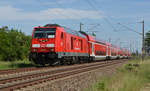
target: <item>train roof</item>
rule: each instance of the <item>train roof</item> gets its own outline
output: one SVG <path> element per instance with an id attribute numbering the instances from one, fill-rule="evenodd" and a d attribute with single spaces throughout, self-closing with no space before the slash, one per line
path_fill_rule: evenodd
<path id="1" fill-rule="evenodd" d="M 63 27 L 67 33 L 68 33 L 81 37 L 85 38 L 86 36 L 80 32 L 75 30 L 69 29 L 71 28 Z"/>
<path id="2" fill-rule="evenodd" d="M 108 42 L 104 42 L 106 41 L 101 40 L 98 38 L 94 36 L 92 36 L 83 31 L 79 31 L 83 34 L 86 35 L 89 39 L 89 41 L 91 41 L 105 45 L 110 45 L 110 43 Z"/>
<path id="3" fill-rule="evenodd" d="M 60 25 L 56 24 L 48 24 L 44 25 L 44 27 L 62 27 Z"/>
<path id="4" fill-rule="evenodd" d="M 99 39 L 99 38 L 96 37 L 95 40 L 96 42 L 104 45 L 107 45 L 107 42 L 104 41 Z"/>
<path id="5" fill-rule="evenodd" d="M 69 33 L 73 35 L 74 35 L 85 38 L 86 36 L 78 31 L 70 29 L 70 28 L 65 27 L 58 24 L 47 24 L 43 26 L 46 27 L 60 27 L 64 28 L 65 32 Z"/>

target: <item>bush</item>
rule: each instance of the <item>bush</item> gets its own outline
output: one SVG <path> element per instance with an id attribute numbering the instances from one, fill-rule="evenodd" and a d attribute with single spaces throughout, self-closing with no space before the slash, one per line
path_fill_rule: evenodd
<path id="1" fill-rule="evenodd" d="M 10 29 L 9 31 L 8 27 L 3 27 L 1 28 L 0 29 L 0 60 L 7 61 L 21 60 L 27 57 L 29 53 L 30 44 L 31 40 L 31 36 L 28 36 L 23 33 L 23 32 L 13 29 Z"/>

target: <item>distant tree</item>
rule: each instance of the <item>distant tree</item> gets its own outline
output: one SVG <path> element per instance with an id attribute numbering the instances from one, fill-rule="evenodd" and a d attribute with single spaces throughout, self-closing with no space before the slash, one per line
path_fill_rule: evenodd
<path id="1" fill-rule="evenodd" d="M 93 32 L 92 31 L 92 36 L 96 36 L 97 35 Z"/>
<path id="2" fill-rule="evenodd" d="M 11 29 L 9 30 L 7 26 L 0 28 L 0 60 L 7 61 L 21 60 L 27 57 L 28 57 L 30 45 L 31 40 L 31 36 L 28 36 L 23 33 L 23 32 L 13 29 Z"/>
<path id="3" fill-rule="evenodd" d="M 150 32 L 149 30 L 146 34 L 145 39 L 145 48 L 147 53 L 150 54 Z"/>

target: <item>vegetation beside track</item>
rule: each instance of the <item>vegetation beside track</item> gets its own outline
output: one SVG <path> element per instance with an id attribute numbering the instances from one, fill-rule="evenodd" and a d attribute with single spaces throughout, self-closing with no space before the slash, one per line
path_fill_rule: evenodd
<path id="1" fill-rule="evenodd" d="M 32 67 L 34 64 L 27 59 L 23 59 L 25 60 L 18 60 L 10 62 L 11 61 L 3 62 L 5 61 L 0 61 L 0 70 L 11 69 L 21 68 L 28 67 Z"/>
<path id="2" fill-rule="evenodd" d="M 27 60 L 28 58 L 29 53 L 30 49 L 31 37 L 30 35 L 25 35 L 25 33 L 21 32 L 21 30 L 14 29 L 10 29 L 6 26 L 1 28 L 0 29 L 0 70 L 7 69 L 20 68 L 25 67 L 29 67 L 33 65 L 33 63 L 32 63 Z"/>
<path id="3" fill-rule="evenodd" d="M 30 49 L 31 37 L 30 35 L 24 35 L 26 34 L 20 31 L 22 30 L 18 30 L 11 28 L 13 29 L 9 29 L 7 26 L 5 27 L 0 28 L 0 61 L 5 61 L 3 62 L 7 61 L 7 62 L 9 61 L 22 60 L 28 57 Z"/>
<path id="4" fill-rule="evenodd" d="M 145 90 L 145 86 L 147 89 L 147 84 L 150 84 L 150 59 L 146 59 L 146 60 L 142 62 L 141 60 L 138 60 L 136 59 L 131 61 L 127 64 L 126 64 L 121 68 L 114 75 L 105 77 L 101 77 L 99 81 L 92 86 L 89 90 L 90 91 L 148 91 L 150 90 Z M 150 89 L 150 86 L 149 87 Z"/>

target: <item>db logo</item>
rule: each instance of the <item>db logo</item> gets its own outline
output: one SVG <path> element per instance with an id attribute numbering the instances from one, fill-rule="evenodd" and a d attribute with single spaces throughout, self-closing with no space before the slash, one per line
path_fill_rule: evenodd
<path id="1" fill-rule="evenodd" d="M 45 47 L 47 45 L 43 44 L 42 43 L 41 47 Z"/>
<path id="2" fill-rule="evenodd" d="M 63 46 L 63 42 L 61 42 L 61 46 Z"/>
<path id="3" fill-rule="evenodd" d="M 76 46 L 78 46 L 78 42 L 76 42 Z"/>

